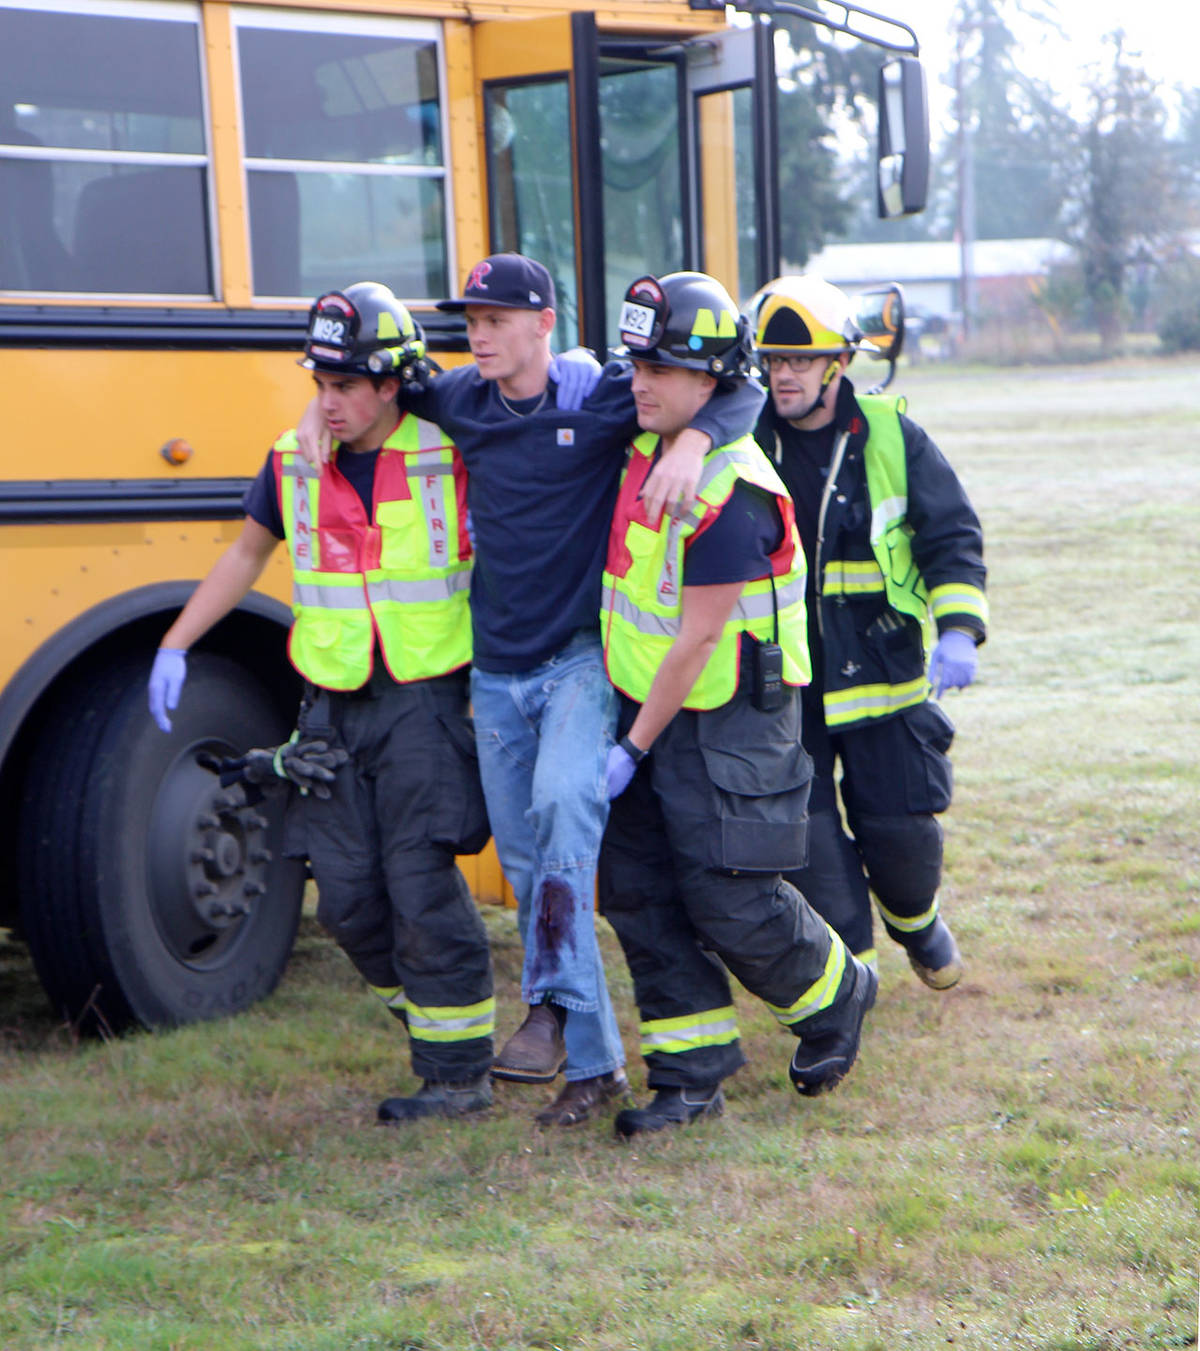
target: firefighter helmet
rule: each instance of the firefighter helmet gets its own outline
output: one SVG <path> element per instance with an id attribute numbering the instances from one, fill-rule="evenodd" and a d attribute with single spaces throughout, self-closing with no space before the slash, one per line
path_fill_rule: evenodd
<path id="1" fill-rule="evenodd" d="M 727 292 L 714 278 L 699 272 L 676 272 L 660 278 L 645 275 L 632 283 L 624 297 L 619 320 L 621 354 L 651 362 L 694 369 L 725 380 L 745 379 L 752 367 L 750 327 Z"/>
<path id="2" fill-rule="evenodd" d="M 389 288 L 377 282 L 359 282 L 341 291 L 330 291 L 317 298 L 311 308 L 301 364 L 309 369 L 365 375 L 401 374 L 424 357 L 426 348 L 421 328 Z"/>
<path id="3" fill-rule="evenodd" d="M 876 350 L 863 334 L 850 299 L 838 288 L 813 274 L 780 277 L 762 288 L 750 302 L 755 329 L 755 347 L 760 352 L 796 352 L 813 356 Z"/>

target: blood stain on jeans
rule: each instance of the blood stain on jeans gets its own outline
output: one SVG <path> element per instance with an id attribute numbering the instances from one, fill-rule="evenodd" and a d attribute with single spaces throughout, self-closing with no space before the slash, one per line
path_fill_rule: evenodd
<path id="1" fill-rule="evenodd" d="M 533 977 L 535 981 L 549 975 L 558 968 L 560 951 L 566 943 L 573 953 L 576 947 L 575 932 L 575 900 L 571 888 L 563 879 L 551 876 L 543 880 L 536 901 L 536 935 Z"/>

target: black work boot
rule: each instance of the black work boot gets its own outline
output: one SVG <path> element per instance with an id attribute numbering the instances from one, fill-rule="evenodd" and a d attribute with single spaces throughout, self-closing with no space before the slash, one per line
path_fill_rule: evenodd
<path id="1" fill-rule="evenodd" d="M 833 1089 L 848 1073 L 858 1053 L 863 1020 L 875 1001 L 878 979 L 869 968 L 847 952 L 846 965 L 837 999 L 828 1009 L 799 1025 L 800 1037 L 789 1067 L 790 1078 L 800 1095 L 813 1096 Z"/>
<path id="2" fill-rule="evenodd" d="M 645 1108 L 631 1108 L 620 1111 L 613 1122 L 616 1134 L 627 1139 L 639 1133 L 656 1132 L 670 1126 L 686 1125 L 703 1116 L 718 1116 L 724 1111 L 724 1097 L 719 1085 L 700 1088 L 659 1088 L 652 1102 Z"/>
<path id="3" fill-rule="evenodd" d="M 386 1124 L 431 1117 L 451 1118 L 485 1110 L 492 1105 L 492 1089 L 487 1073 L 466 1081 L 439 1081 L 425 1080 L 415 1095 L 408 1097 L 395 1097 L 384 1100 L 378 1107 L 378 1120 Z"/>
<path id="4" fill-rule="evenodd" d="M 930 925 L 916 933 L 899 935 L 901 943 L 905 947 L 910 965 L 921 981 L 931 989 L 946 990 L 957 984 L 962 974 L 961 956 L 952 932 L 940 916 L 936 916 Z"/>
<path id="5" fill-rule="evenodd" d="M 563 1031 L 567 1011 L 559 1006 L 545 1003 L 532 1006 L 520 1028 L 510 1037 L 493 1062 L 491 1073 L 494 1078 L 525 1083 L 546 1083 L 552 1081 L 564 1067 L 567 1059 Z"/>

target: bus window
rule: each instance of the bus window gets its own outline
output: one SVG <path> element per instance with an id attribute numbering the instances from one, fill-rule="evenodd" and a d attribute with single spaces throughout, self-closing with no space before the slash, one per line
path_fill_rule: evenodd
<path id="1" fill-rule="evenodd" d="M 85 0 L 54 8 L 0 4 L 0 219 L 0 289 L 20 291 L 212 296 L 212 273 L 207 201 L 208 160 L 204 127 L 198 10 L 192 5 L 146 2 L 136 13 L 105 13 Z"/>
<path id="2" fill-rule="evenodd" d="M 437 298 L 450 293 L 445 162 L 440 71 L 439 25 L 430 22 L 303 15 L 247 10 L 235 12 L 254 293 L 259 297 L 307 299 L 357 276 L 379 280 L 410 301 Z"/>
<path id="3" fill-rule="evenodd" d="M 513 251 L 537 258 L 548 268 L 555 283 L 557 307 L 555 344 L 559 351 L 579 343 L 579 318 L 570 126 L 569 87 L 566 77 L 488 84 L 485 94 L 486 137 L 488 149 L 491 246 L 494 252 Z"/>

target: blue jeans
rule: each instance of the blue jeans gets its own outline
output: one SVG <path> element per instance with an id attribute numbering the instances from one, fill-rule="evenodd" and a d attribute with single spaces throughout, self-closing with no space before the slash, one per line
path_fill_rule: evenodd
<path id="1" fill-rule="evenodd" d="M 569 1010 L 565 1031 L 568 1081 L 609 1073 L 624 1064 L 624 1053 L 606 984 L 595 932 L 595 875 L 601 839 L 608 815 L 605 778 L 606 755 L 614 740 L 617 698 L 606 676 L 598 634 L 580 632 L 552 658 L 532 670 L 516 673 L 471 672 L 471 691 L 481 776 L 498 857 L 518 901 L 518 923 L 525 949 L 522 990 L 526 1004 L 550 1001 Z"/>

